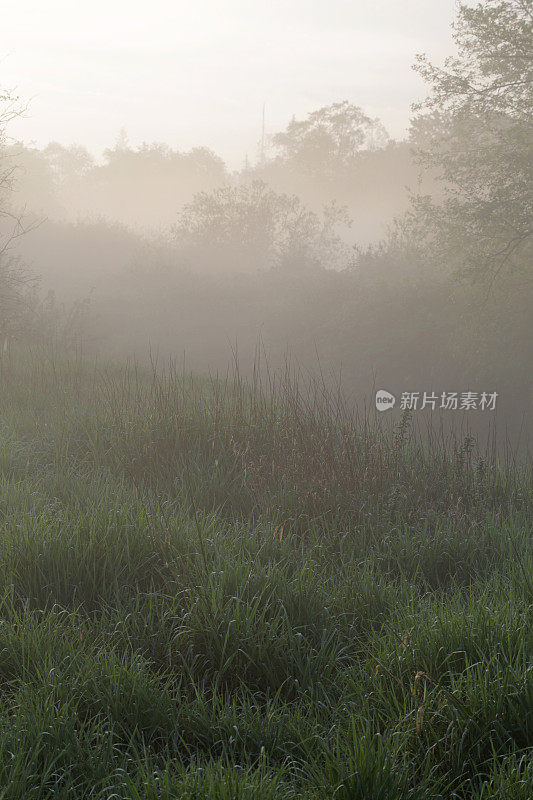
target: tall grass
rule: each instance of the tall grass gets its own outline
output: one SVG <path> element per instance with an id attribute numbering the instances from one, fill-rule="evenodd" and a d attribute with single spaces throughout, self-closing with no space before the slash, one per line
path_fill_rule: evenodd
<path id="1" fill-rule="evenodd" d="M 0 363 L 0 694 L 0 797 L 11 798 L 210 798 L 500 798 L 530 797 L 533 691 L 531 663 L 531 470 L 471 441 L 430 431 L 422 437 L 406 415 L 394 426 L 369 413 L 360 415 L 322 380 L 307 380 L 289 367 L 279 376 L 259 367 L 249 382 L 236 369 L 224 376 L 200 378 L 167 365 L 144 370 L 134 365 L 109 366 L 45 353 L 12 353 Z"/>

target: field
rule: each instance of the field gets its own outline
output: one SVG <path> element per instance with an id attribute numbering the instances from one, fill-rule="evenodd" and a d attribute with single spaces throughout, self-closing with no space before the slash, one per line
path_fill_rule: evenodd
<path id="1" fill-rule="evenodd" d="M 394 800 L 448 798 L 527 800 L 533 787 L 532 559 L 531 555 L 532 483 L 530 467 L 479 449 L 471 438 L 456 440 L 437 433 L 420 440 L 408 415 L 389 428 L 370 414 L 359 416 L 319 381 L 303 385 L 289 368 L 278 378 L 263 372 L 247 383 L 236 371 L 220 378 L 197 377 L 175 370 L 99 364 L 42 353 L 12 352 L 0 362 L 0 606 L 0 799 L 48 798 L 227 799 Z"/>

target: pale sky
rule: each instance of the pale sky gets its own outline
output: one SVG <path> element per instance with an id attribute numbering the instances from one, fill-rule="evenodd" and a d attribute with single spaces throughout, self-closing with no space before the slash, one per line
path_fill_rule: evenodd
<path id="1" fill-rule="evenodd" d="M 49 140 L 84 144 L 96 154 L 112 144 L 123 126 L 133 146 L 145 141 L 165 141 L 181 151 L 199 145 L 211 147 L 234 167 L 240 167 L 247 151 L 253 161 L 261 132 L 262 105 L 266 104 L 266 133 L 282 130 L 294 113 L 298 119 L 323 105 L 346 99 L 361 107 L 372 116 L 379 116 L 392 136 L 402 138 L 408 127 L 410 105 L 424 94 L 424 85 L 411 68 L 416 53 L 425 52 L 437 63 L 452 51 L 450 24 L 455 13 L 456 0 L 197 0 L 2 0 L 0 39 L 0 87 L 14 90 L 30 106 L 26 118 L 12 123 L 10 134 L 43 147 Z"/>

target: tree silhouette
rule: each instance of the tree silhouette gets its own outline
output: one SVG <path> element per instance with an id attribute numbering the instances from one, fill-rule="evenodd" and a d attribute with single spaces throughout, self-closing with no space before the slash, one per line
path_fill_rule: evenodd
<path id="1" fill-rule="evenodd" d="M 326 207 L 321 217 L 305 207 L 297 197 L 276 193 L 263 182 L 257 180 L 248 184 L 227 185 L 210 193 L 204 192 L 197 194 L 191 202 L 185 206 L 174 228 L 174 235 L 186 263 L 193 268 L 214 271 L 252 271 L 274 269 L 292 272 L 326 267 L 340 268 L 349 266 L 352 252 L 337 233 L 337 225 L 349 223 L 345 210 L 333 204 Z"/>
<path id="2" fill-rule="evenodd" d="M 275 135 L 272 141 L 282 158 L 292 161 L 297 167 L 308 172 L 334 175 L 344 168 L 349 167 L 362 149 L 372 149 L 384 146 L 388 140 L 388 136 L 380 121 L 369 117 L 358 107 L 346 101 L 323 107 L 309 114 L 305 120 L 292 119 L 285 131 Z"/>
<path id="3" fill-rule="evenodd" d="M 413 122 L 412 135 L 422 165 L 437 170 L 444 185 L 444 202 L 436 203 L 427 197 L 418 198 L 414 212 L 431 233 L 433 250 L 442 260 L 473 276 L 493 279 L 500 274 L 526 270 L 531 263 L 532 176 L 533 56 L 533 2 L 529 0 L 486 0 L 473 7 L 461 4 L 454 28 L 454 37 L 458 50 L 458 57 L 448 58 L 442 68 L 431 65 L 425 56 L 419 56 L 415 67 L 432 88 L 429 99 L 415 108 L 420 113 Z"/>

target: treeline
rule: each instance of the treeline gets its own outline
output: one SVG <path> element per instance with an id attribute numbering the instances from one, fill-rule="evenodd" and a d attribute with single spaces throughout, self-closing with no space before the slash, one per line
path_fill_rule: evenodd
<path id="1" fill-rule="evenodd" d="M 350 391 L 369 399 L 374 381 L 393 390 L 468 390 L 500 392 L 506 420 L 519 429 L 533 402 L 529 309 L 531 305 L 531 143 L 532 75 L 531 2 L 488 0 L 474 7 L 460 5 L 454 30 L 458 55 L 437 69 L 421 57 L 415 67 L 429 84 L 428 100 L 415 110 L 408 141 L 391 142 L 382 124 L 348 101 L 323 107 L 270 138 L 256 160 L 231 173 L 217 155 L 199 147 L 185 154 L 169 145 L 153 144 L 132 148 L 123 134 L 98 163 L 84 148 L 50 144 L 44 151 L 2 142 L 6 181 L 14 165 L 17 189 L 8 196 L 13 213 L 26 204 L 37 224 L 10 249 L 60 297 L 46 308 L 77 301 L 76 325 L 82 322 L 85 345 L 111 356 L 146 356 L 150 350 L 175 357 L 185 351 L 191 368 L 223 369 L 236 346 L 246 365 L 260 337 L 274 362 L 282 362 L 288 349 L 304 367 L 316 366 L 317 356 L 328 374 L 342 369 Z"/>
<path id="2" fill-rule="evenodd" d="M 241 169 L 230 171 L 221 158 L 207 148 L 197 147 L 186 153 L 164 143 L 145 143 L 137 147 L 131 146 L 123 130 L 114 146 L 106 150 L 98 160 L 82 145 L 65 146 L 54 141 L 41 150 L 15 141 L 4 147 L 2 157 L 16 172 L 16 190 L 11 199 L 14 206 L 54 220 L 76 221 L 101 217 L 151 233 L 164 231 L 175 222 L 179 212 L 198 192 L 209 192 L 222 186 L 248 184 L 254 181 L 263 181 L 279 194 L 297 195 L 306 206 L 316 212 L 334 200 L 345 207 L 354 224 L 347 240 L 367 244 L 380 238 L 393 218 L 406 210 L 409 204 L 409 187 L 414 191 L 420 184 L 421 173 L 413 155 L 413 142 L 391 142 L 379 121 L 369 119 L 353 104 L 343 102 L 322 108 L 300 121 L 293 120 L 284 131 L 269 138 L 266 148 L 253 163 L 246 157 Z M 436 186 L 425 176 L 424 184 L 428 190 Z"/>

